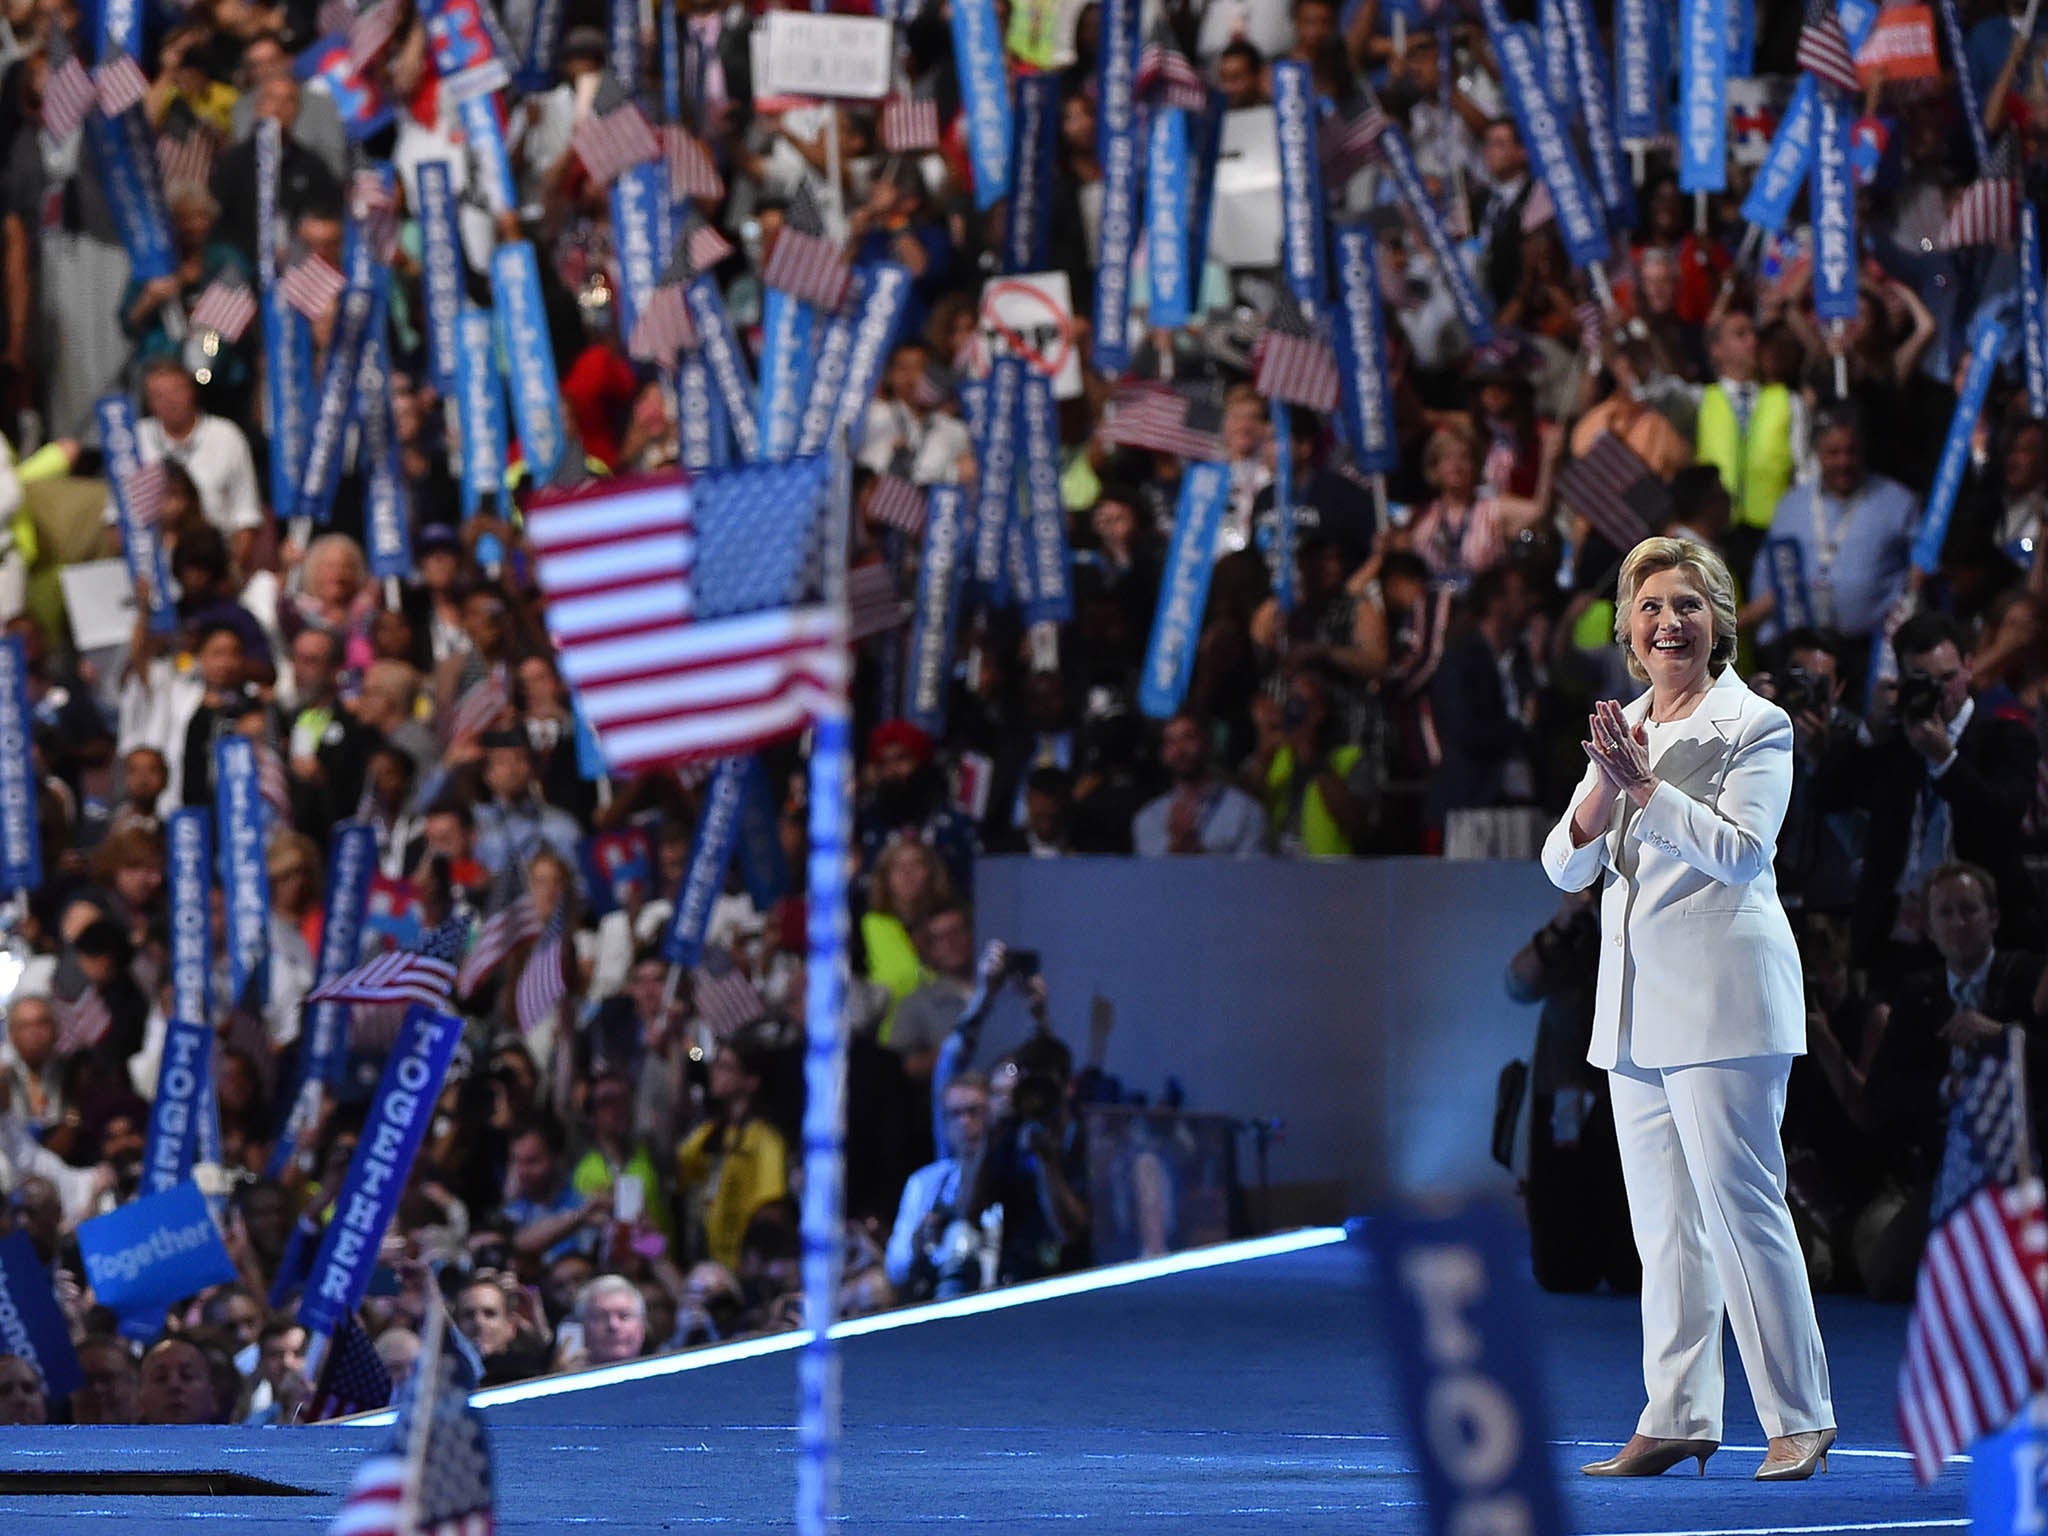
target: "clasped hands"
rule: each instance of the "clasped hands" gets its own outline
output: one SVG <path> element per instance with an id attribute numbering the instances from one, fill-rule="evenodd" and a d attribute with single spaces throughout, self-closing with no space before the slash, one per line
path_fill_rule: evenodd
<path id="1" fill-rule="evenodd" d="M 1650 769 L 1646 733 L 1642 726 L 1630 727 L 1619 704 L 1608 699 L 1597 703 L 1594 714 L 1589 717 L 1589 738 L 1581 745 L 1610 788 L 1626 795 L 1640 808 L 1646 805 L 1658 782 Z"/>

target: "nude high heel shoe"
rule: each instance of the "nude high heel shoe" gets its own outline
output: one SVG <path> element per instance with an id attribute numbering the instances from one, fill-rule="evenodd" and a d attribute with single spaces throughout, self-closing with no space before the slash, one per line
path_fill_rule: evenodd
<path id="1" fill-rule="evenodd" d="M 1789 1443 L 1786 1448 L 1792 1453 L 1791 1458 L 1774 1460 L 1767 1456 L 1754 1475 L 1756 1481 L 1788 1481 L 1809 1479 L 1817 1471 L 1825 1472 L 1827 1453 L 1836 1438 L 1836 1430 L 1830 1429 L 1797 1433 L 1783 1438 Z"/>
<path id="2" fill-rule="evenodd" d="M 1704 1476 L 1706 1460 L 1719 1449 L 1719 1442 L 1707 1440 L 1670 1440 L 1654 1440 L 1648 1448 L 1632 1453 L 1625 1451 L 1605 1460 L 1582 1465 L 1582 1474 L 1597 1477 L 1644 1477 L 1660 1475 L 1674 1465 L 1686 1459 L 1698 1459 L 1700 1476 Z"/>

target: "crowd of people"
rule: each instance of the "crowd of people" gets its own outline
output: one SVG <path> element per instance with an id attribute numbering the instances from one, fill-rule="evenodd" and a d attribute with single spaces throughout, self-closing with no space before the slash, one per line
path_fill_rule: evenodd
<path id="1" fill-rule="evenodd" d="M 1011 74 L 1058 78 L 1049 265 L 1069 288 L 1080 390 L 1059 403 L 1060 494 L 1074 561 L 1072 620 L 1043 625 L 979 602 L 960 616 L 941 731 L 905 719 L 902 625 L 862 638 L 846 1312 L 1086 1263 L 1091 1219 L 1077 1105 L 1118 1092 L 1101 1071 L 1107 1007 L 1094 1009 L 1084 1061 L 1060 1042 L 1032 958 L 977 936 L 968 902 L 978 856 L 1528 856 L 1580 771 L 1590 705 L 1633 692 L 1613 645 L 1614 525 L 1567 491 L 1572 466 L 1619 439 L 1647 470 L 1642 527 L 1711 542 L 1746 580 L 1742 668 L 1795 716 L 1800 768 L 1778 876 L 1805 929 L 1814 1027 L 1786 1129 L 1818 1265 L 1889 1294 L 1937 1147 L 1946 1046 L 2040 1008 L 2040 904 L 2032 878 L 2048 659 L 2037 548 L 2048 503 L 2048 428 L 2028 406 L 2022 267 L 2009 232 L 1958 245 L 1949 217 L 1984 181 L 1958 114 L 1973 101 L 2024 188 L 2048 168 L 2048 95 L 2037 48 L 1996 6 L 1964 6 L 1967 46 L 1932 78 L 1871 83 L 1861 104 L 1856 319 L 1819 322 L 1807 224 L 1744 238 L 1754 123 L 1734 136 L 1725 192 L 1682 192 L 1670 138 L 1636 146 L 1634 205 L 1597 286 L 1572 265 L 1483 27 L 1450 7 L 1220 0 L 1148 14 L 1147 37 L 1190 61 L 1218 112 L 1270 116 L 1273 65 L 1306 64 L 1323 112 L 1348 122 L 1369 102 L 1398 126 L 1498 332 L 1476 348 L 1418 211 L 1373 162 L 1332 177 L 1328 199 L 1376 241 L 1397 463 L 1362 473 L 1334 417 L 1294 406 L 1283 430 L 1253 383 L 1255 346 L 1282 293 L 1276 254 L 1234 265 L 1245 241 L 1211 241 L 1191 324 L 1139 330 L 1131 374 L 1175 389 L 1230 478 L 1189 681 L 1172 719 L 1146 719 L 1138 696 L 1187 460 L 1105 432 L 1130 384 L 1088 363 L 1105 219 L 1094 4 L 1008 8 Z M 7 0 L 0 16 L 0 606 L 28 667 L 45 878 L 14 917 L 1 1102 L 0 1227 L 28 1232 L 81 1341 L 85 1386 L 54 1403 L 0 1359 L 0 1418 L 83 1422 L 291 1421 L 310 1390 L 293 1297 L 351 1158 L 386 1039 L 358 1018 L 347 1071 L 311 1135 L 286 1136 L 337 824 L 375 829 L 377 933 L 530 900 L 538 921 L 462 1006 L 469 1029 L 361 1317 L 398 1380 L 436 1284 L 493 1382 L 794 1324 L 805 828 L 800 745 L 762 753 L 783 870 L 779 891 L 734 877 L 711 915 L 704 962 L 677 974 L 661 943 L 704 803 L 701 773 L 607 778 L 583 750 L 524 541 L 525 466 L 465 508 L 455 412 L 430 377 L 418 168 L 469 162 L 429 41 L 436 7 L 390 0 L 361 59 L 334 50 L 364 19 L 344 8 L 207 0 L 149 17 L 136 107 L 160 158 L 174 270 L 136 281 L 100 159 L 48 127 L 94 51 L 93 19 L 66 0 Z M 962 394 L 990 361 L 980 299 L 1000 267 L 1001 209 L 978 205 L 948 6 L 896 18 L 898 91 L 937 112 L 933 147 L 891 151 L 873 103 L 793 101 L 756 90 L 748 6 L 681 5 L 682 116 L 725 188 L 697 211 L 730 245 L 711 265 L 743 345 L 759 346 L 767 259 L 800 210 L 830 209 L 851 260 L 900 262 L 912 295 L 855 451 L 853 557 L 916 592 L 918 548 L 875 504 L 885 490 L 974 483 L 980 465 Z M 165 818 L 214 801 L 215 742 L 233 733 L 257 743 L 270 807 L 268 985 L 214 1020 L 227 1238 L 240 1280 L 178 1307 L 139 1355 L 85 1288 L 71 1229 L 134 1192 L 168 1011 Z M 493 238 L 533 242 L 574 479 L 660 472 L 682 455 L 675 376 L 636 358 L 622 333 L 611 204 L 573 142 L 608 85 L 654 102 L 662 0 L 639 11 L 646 80 L 613 81 L 610 17 L 583 0 L 564 6 L 551 69 L 496 92 L 517 206 L 462 205 L 468 295 L 481 304 Z M 389 410 L 413 568 L 378 581 L 365 555 L 372 462 L 350 436 L 328 518 L 310 529 L 281 515 L 262 317 L 237 339 L 193 322 L 193 306 L 279 257 L 343 267 L 369 166 L 390 165 Z M 94 404 L 111 391 L 140 403 L 140 457 L 157 465 L 175 621 L 109 641 L 61 573 L 121 554 Z M 2008 321 L 1938 561 L 1913 558 L 1980 316 Z M 1538 1076 L 1540 1160 L 1595 1136 L 1598 1095 L 1567 1045 Z M 1570 901 L 1516 967 L 1527 993 L 1589 991 L 1584 903 Z M 1759 6 L 1749 74 L 1779 104 L 1799 72 L 1792 8 Z M 513 981 L 556 918 L 572 952 L 560 1001 L 534 1020 Z M 1033 1017 L 1008 1053 L 976 1052 L 1001 995 Z M 257 139 L 280 142 L 274 228 L 257 193 Z M 504 29 L 524 41 L 554 8 L 511 0 Z M 310 320 L 316 359 L 333 344 L 339 291 Z M 591 849 L 638 845 L 618 880 Z M 1279 460 L 1293 468 L 1289 516 L 1275 509 Z M 1565 1256 L 1625 1283 L 1592 1245 Z"/>

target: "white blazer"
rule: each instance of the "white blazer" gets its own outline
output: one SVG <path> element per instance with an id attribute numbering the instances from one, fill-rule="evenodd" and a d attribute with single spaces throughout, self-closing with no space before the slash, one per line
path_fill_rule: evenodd
<path id="1" fill-rule="evenodd" d="M 1793 778 L 1793 730 L 1786 712 L 1752 691 L 1728 666 L 1693 712 L 1658 746 L 1652 765 L 1661 783 L 1623 831 L 1624 797 L 1615 795 L 1608 833 L 1574 849 L 1570 809 L 1551 830 L 1541 856 L 1546 873 L 1561 890 L 1580 890 L 1603 878 L 1601 962 L 1588 1063 L 1605 1070 L 1617 1065 L 1624 1016 L 1629 1028 L 1628 1058 L 1641 1068 L 1669 1068 L 1759 1055 L 1804 1053 L 1806 1029 L 1801 961 L 1774 883 L 1775 842 L 1786 812 Z M 1623 710 L 1632 727 L 1643 719 L 1650 705 L 1647 691 Z M 1636 845 L 1634 874 L 1620 872 L 1624 836 Z M 1591 764 L 1572 801 L 1573 807 L 1591 791 L 1599 773 Z"/>

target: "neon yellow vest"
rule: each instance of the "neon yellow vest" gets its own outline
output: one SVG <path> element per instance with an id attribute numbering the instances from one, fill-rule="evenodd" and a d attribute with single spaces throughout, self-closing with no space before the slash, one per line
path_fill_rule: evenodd
<path id="1" fill-rule="evenodd" d="M 1792 411 L 1789 391 L 1782 385 L 1761 385 L 1752 407 L 1748 434 L 1740 432 L 1734 407 L 1719 383 L 1705 389 L 1698 410 L 1696 452 L 1700 461 L 1715 466 L 1733 503 L 1732 519 L 1735 524 L 1768 529 L 1778 502 L 1791 484 L 1794 467 L 1791 438 Z"/>
<path id="2" fill-rule="evenodd" d="M 1354 850 L 1325 803 L 1319 787 L 1311 783 L 1303 797 L 1300 832 L 1303 850 L 1307 856 L 1319 858 L 1349 856 Z M 1277 751 L 1266 773 L 1265 798 L 1269 822 L 1276 834 L 1280 831 L 1290 806 L 1290 788 L 1295 761 L 1291 746 L 1283 746 Z M 1360 748 L 1348 746 L 1334 749 L 1329 756 L 1329 767 L 1341 777 L 1348 776 L 1362 754 Z"/>

